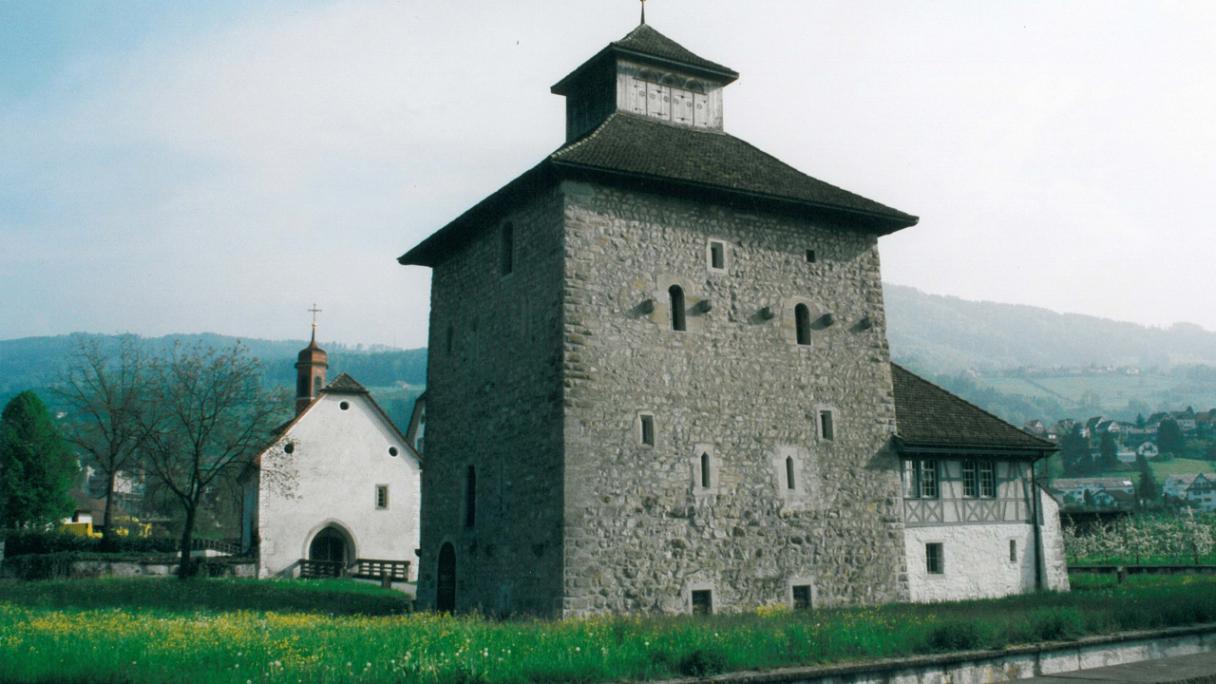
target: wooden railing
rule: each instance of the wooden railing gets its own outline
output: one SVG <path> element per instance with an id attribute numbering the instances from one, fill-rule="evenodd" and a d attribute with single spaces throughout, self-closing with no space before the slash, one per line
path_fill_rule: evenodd
<path id="1" fill-rule="evenodd" d="M 370 559 L 357 559 L 352 567 L 351 575 L 358 578 L 377 579 L 387 577 L 396 581 L 408 581 L 410 561 L 404 561 Z"/>
<path id="2" fill-rule="evenodd" d="M 191 550 L 211 550 L 230 555 L 239 555 L 241 551 L 241 547 L 240 543 L 219 540 L 205 539 L 192 539 Z"/>
<path id="3" fill-rule="evenodd" d="M 343 563 L 338 561 L 328 561 L 301 559 L 299 563 L 300 573 L 299 577 L 303 579 L 320 578 L 331 578 L 344 576 L 345 572 L 345 567 Z"/>

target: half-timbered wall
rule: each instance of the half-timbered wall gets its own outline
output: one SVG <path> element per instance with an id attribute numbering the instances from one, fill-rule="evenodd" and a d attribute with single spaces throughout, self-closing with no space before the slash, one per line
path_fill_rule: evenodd
<path id="1" fill-rule="evenodd" d="M 905 458 L 903 462 L 904 506 L 905 525 L 909 527 L 932 525 L 959 525 L 993 523 L 1026 523 L 1032 520 L 1033 511 L 1029 497 L 1030 467 L 1028 463 L 1015 461 L 993 461 L 989 459 L 960 459 L 954 456 L 934 458 L 930 455 L 920 459 Z M 964 463 L 969 460 L 977 465 L 988 462 L 993 464 L 996 482 L 994 496 L 975 495 L 967 496 L 964 485 Z M 917 486 L 915 464 L 919 461 L 936 461 L 937 496 L 923 496 Z"/>

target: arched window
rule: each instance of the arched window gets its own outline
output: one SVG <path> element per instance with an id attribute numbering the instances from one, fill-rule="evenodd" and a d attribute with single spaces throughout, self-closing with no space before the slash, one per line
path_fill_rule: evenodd
<path id="1" fill-rule="evenodd" d="M 710 488 L 711 484 L 710 455 L 706 452 L 702 453 L 700 461 L 701 465 L 701 487 L 705 489 Z"/>
<path id="2" fill-rule="evenodd" d="M 465 496 L 465 527 L 470 528 L 474 527 L 476 518 L 476 478 L 474 466 L 470 465 L 467 469 L 466 477 Z"/>
<path id="3" fill-rule="evenodd" d="M 798 345 L 811 345 L 810 326 L 810 315 L 809 308 L 804 304 L 798 304 L 795 309 L 796 340 Z"/>
<path id="4" fill-rule="evenodd" d="M 792 457 L 787 457 L 785 461 L 787 488 L 793 491 L 796 487 L 794 468 L 794 462 Z"/>
<path id="5" fill-rule="evenodd" d="M 672 329 L 676 331 L 686 331 L 685 308 L 685 302 L 684 293 L 681 287 L 677 285 L 672 285 L 669 289 Z"/>

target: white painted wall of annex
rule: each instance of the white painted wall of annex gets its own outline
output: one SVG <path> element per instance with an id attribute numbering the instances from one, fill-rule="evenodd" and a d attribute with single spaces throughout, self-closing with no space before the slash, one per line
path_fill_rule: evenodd
<path id="1" fill-rule="evenodd" d="M 915 602 L 926 602 L 1003 596 L 1035 590 L 1035 576 L 1033 547 L 1034 539 L 1033 526 L 1028 523 L 1001 523 L 977 524 L 971 523 L 939 526 L 905 527 L 906 552 L 910 599 Z M 927 570 L 926 547 L 928 543 L 943 543 L 944 569 L 943 574 L 929 574 Z M 1009 540 L 1015 540 L 1017 547 L 1017 561 L 1010 561 Z"/>
<path id="2" fill-rule="evenodd" d="M 307 556 L 308 547 L 316 533 L 332 522 L 344 529 L 354 542 L 353 557 L 410 561 L 411 582 L 417 575 L 417 558 L 413 552 L 419 545 L 420 467 L 413 454 L 364 395 L 324 393 L 272 448 L 263 453 L 258 496 L 259 578 L 294 572 L 296 563 Z M 376 485 L 389 485 L 388 508 L 376 509 Z M 289 442 L 293 444 L 293 453 L 285 453 L 283 447 Z M 389 447 L 396 447 L 398 456 L 390 456 Z M 340 409 L 341 402 L 349 402 L 349 410 Z"/>

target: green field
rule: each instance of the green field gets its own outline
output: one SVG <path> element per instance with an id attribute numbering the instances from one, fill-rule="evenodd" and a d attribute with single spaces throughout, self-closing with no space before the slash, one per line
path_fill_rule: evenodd
<path id="1" fill-rule="evenodd" d="M 595 682 L 707 674 L 722 671 L 859 660 L 1074 638 L 1089 634 L 1216 621 L 1216 579 L 1190 577 L 1138 578 L 1119 587 L 1104 586 L 1101 578 L 1078 580 L 1079 589 L 1069 594 L 1041 594 L 986 601 L 819 610 L 796 613 L 776 607 L 746 614 L 703 617 L 655 617 L 493 621 L 481 618 L 400 613 L 400 596 L 348 582 L 318 584 L 221 580 L 78 580 L 70 582 L 0 582 L 0 671 L 6 681 L 241 682 L 253 681 L 548 682 Z M 251 610 L 232 610 L 248 600 Z"/>

